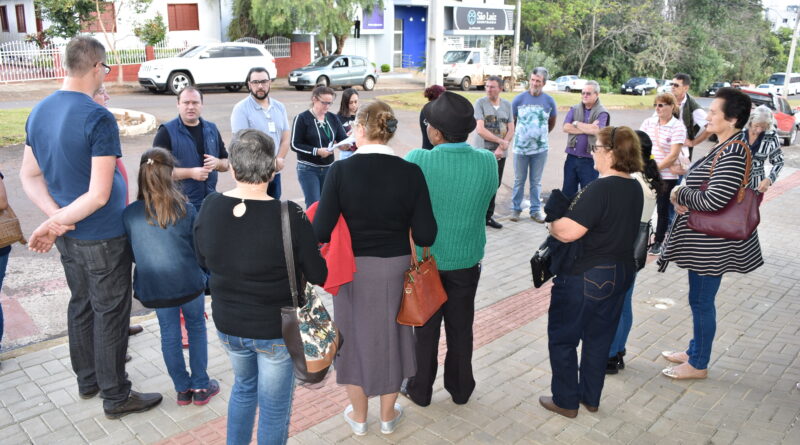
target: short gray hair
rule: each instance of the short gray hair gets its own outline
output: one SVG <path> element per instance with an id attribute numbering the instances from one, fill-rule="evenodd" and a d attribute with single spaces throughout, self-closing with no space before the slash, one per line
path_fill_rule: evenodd
<path id="1" fill-rule="evenodd" d="M 272 138 L 259 130 L 251 129 L 245 129 L 234 134 L 233 141 L 228 150 L 230 164 L 234 171 L 235 179 L 240 182 L 252 184 L 260 184 L 269 182 L 275 170 L 275 144 Z"/>
<path id="2" fill-rule="evenodd" d="M 598 82 L 593 80 L 589 80 L 584 84 L 587 86 L 592 86 L 594 92 L 599 94 L 600 92 L 600 86 Z"/>
<path id="3" fill-rule="evenodd" d="M 541 67 L 537 67 L 532 70 L 531 75 L 535 75 L 540 76 L 543 78 L 543 82 L 547 82 L 549 78 L 549 74 L 548 70 L 544 67 L 539 66 Z"/>
<path id="4" fill-rule="evenodd" d="M 766 123 L 768 127 L 768 131 L 770 130 L 774 130 L 775 126 L 775 122 L 774 115 L 771 109 L 764 105 L 760 105 L 751 111 L 747 124 L 746 123 L 745 128 L 750 129 L 752 125 L 763 123 Z"/>
<path id="5" fill-rule="evenodd" d="M 99 63 L 105 62 L 106 56 L 106 52 L 104 46 L 97 39 L 87 36 L 79 36 L 70 40 L 66 47 L 64 64 L 70 76 L 75 77 L 83 76 Z"/>

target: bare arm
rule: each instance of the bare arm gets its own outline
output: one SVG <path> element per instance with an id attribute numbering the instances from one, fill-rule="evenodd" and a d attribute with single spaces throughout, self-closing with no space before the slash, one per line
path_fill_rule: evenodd
<path id="1" fill-rule="evenodd" d="M 500 144 L 506 143 L 504 139 L 498 137 L 485 128 L 484 121 L 485 120 L 481 119 L 476 121 L 477 123 L 476 129 L 478 133 L 484 140 Z"/>
<path id="2" fill-rule="evenodd" d="M 588 231 L 588 229 L 575 221 L 567 217 L 562 217 L 550 223 L 549 228 L 550 234 L 560 241 L 567 243 L 575 241 L 583 237 Z"/>
<path id="3" fill-rule="evenodd" d="M 6 190 L 4 185 L 4 181 L 0 178 L 0 210 L 4 210 L 8 208 L 8 203 Z"/>
<path id="4" fill-rule="evenodd" d="M 209 173 L 214 169 L 204 166 L 203 167 L 185 168 L 174 168 L 172 176 L 174 180 L 193 179 L 199 181 L 205 181 L 208 177 Z"/>
<path id="5" fill-rule="evenodd" d="M 276 171 L 281 171 L 284 167 L 285 163 L 285 159 L 288 154 L 290 147 L 291 132 L 288 130 L 284 130 L 281 135 L 281 142 L 276 162 Z"/>
<path id="6" fill-rule="evenodd" d="M 658 165 L 659 170 L 667 168 L 673 164 L 678 158 L 681 152 L 682 144 L 672 144 L 670 152 Z"/>
<path id="7" fill-rule="evenodd" d="M 44 177 L 42 172 L 30 146 L 26 145 L 24 150 L 22 163 L 20 171 L 20 179 L 24 190 L 28 198 L 41 210 L 49 217 L 59 210 L 59 207 L 50 194 Z"/>
<path id="8" fill-rule="evenodd" d="M 553 132 L 551 131 L 555 128 L 556 122 L 556 117 L 554 116 L 550 116 L 548 122 L 548 132 Z"/>
<path id="9" fill-rule="evenodd" d="M 88 191 L 80 196 L 71 203 L 51 216 L 50 221 L 63 225 L 73 225 L 83 220 L 107 204 L 111 194 L 116 166 L 116 156 L 96 156 L 92 157 L 91 168 L 91 173 Z"/>

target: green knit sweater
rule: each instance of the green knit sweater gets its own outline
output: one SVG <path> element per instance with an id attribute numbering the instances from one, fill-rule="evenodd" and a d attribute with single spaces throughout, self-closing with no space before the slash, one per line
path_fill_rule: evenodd
<path id="1" fill-rule="evenodd" d="M 496 159 L 489 150 L 477 149 L 465 143 L 439 144 L 431 150 L 417 149 L 407 154 L 406 160 L 420 166 L 427 182 L 434 214 L 438 228 L 436 240 L 431 249 L 440 270 L 454 270 L 472 267 L 483 259 L 486 240 L 485 230 L 487 205 L 498 188 L 498 171 Z M 417 255 L 422 255 L 419 247 Z"/>

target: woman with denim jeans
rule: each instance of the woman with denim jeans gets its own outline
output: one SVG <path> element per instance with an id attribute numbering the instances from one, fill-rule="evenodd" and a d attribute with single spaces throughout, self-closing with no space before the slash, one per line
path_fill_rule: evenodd
<path id="1" fill-rule="evenodd" d="M 230 357 L 235 379 L 229 401 L 227 423 L 227 445 L 250 444 L 252 436 L 257 407 L 259 413 L 257 444 L 283 444 L 287 441 L 294 388 L 293 364 L 282 338 L 280 307 L 292 305 L 288 274 L 283 250 L 281 227 L 281 203 L 266 194 L 267 187 L 275 172 L 275 145 L 271 138 L 258 130 L 246 129 L 235 134 L 229 152 L 230 167 L 236 184 L 235 188 L 222 194 L 214 192 L 205 199 L 194 228 L 196 251 L 200 264 L 210 271 L 213 316 L 220 340 Z M 298 288 L 302 290 L 301 277 L 313 284 L 323 284 L 327 275 L 326 265 L 319 253 L 318 244 L 312 228 L 300 206 L 289 201 L 290 220 Z"/>
<path id="2" fill-rule="evenodd" d="M 11 249 L 11 245 L 0 248 L 0 291 L 2 288 L 5 274 Z M 0 172 L 0 211 L 4 210 L 8 207 L 8 203 L 6 191 L 4 183 L 4 176 Z M 4 329 L 4 323 L 2 307 L 0 304 L 0 345 L 1 345 Z"/>
<path id="3" fill-rule="evenodd" d="M 329 110 L 335 99 L 335 93 L 330 87 L 318 86 L 312 91 L 312 105 L 310 109 L 301 113 L 294 118 L 291 134 L 291 149 L 297 153 L 297 172 L 299 181 L 305 197 L 306 208 L 310 207 L 312 203 L 319 201 L 323 186 L 329 169 L 334 160 L 334 153 L 333 144 L 342 141 L 348 137 L 338 117 Z M 340 150 L 349 150 L 349 146 L 340 146 Z"/>
<path id="4" fill-rule="evenodd" d="M 548 227 L 550 234 L 560 241 L 570 243 L 578 241 L 582 246 L 581 252 L 567 273 L 561 273 L 554 278 L 548 318 L 548 341 L 552 374 L 552 397 L 542 396 L 539 401 L 546 409 L 570 418 L 576 417 L 580 403 L 590 412 L 598 411 L 608 354 L 621 314 L 625 293 L 631 285 L 635 272 L 633 249 L 643 205 L 642 188 L 630 173 L 642 171 L 641 149 L 638 136 L 629 127 L 605 127 L 598 133 L 596 144 L 589 147 L 600 177 L 591 183 L 574 198 L 566 215 L 552 222 Z M 582 343 L 581 360 L 578 364 L 576 350 L 578 342 Z"/>
<path id="5" fill-rule="evenodd" d="M 192 240 L 192 229 L 196 214 L 194 207 L 188 204 L 187 198 L 178 189 L 172 178 L 175 161 L 172 155 L 164 149 L 154 148 L 142 154 L 138 177 L 138 199 L 123 211 L 123 221 L 136 264 L 133 283 L 134 295 L 145 307 L 154 308 L 159 322 L 163 358 L 177 393 L 176 400 L 178 405 L 204 405 L 220 391 L 218 381 L 209 378 L 206 370 L 208 361 L 207 340 L 204 312 L 205 306 L 204 291 L 206 283 L 206 275 L 197 263 Z M 181 339 L 180 314 L 183 310 L 188 336 L 190 373 L 186 371 Z"/>
<path id="6" fill-rule="evenodd" d="M 687 222 L 692 210 L 712 212 L 723 208 L 734 198 L 743 182 L 748 183 L 751 178 L 745 178 L 748 146 L 742 129 L 748 120 L 751 110 L 751 100 L 745 93 L 733 88 L 721 88 L 709 109 L 706 131 L 717 136 L 720 142 L 703 158 L 697 161 L 687 173 L 684 184 L 673 189 L 671 193 L 671 201 L 678 214 L 672 228 L 664 251 L 659 258 L 659 271 L 663 272 L 671 261 L 688 270 L 689 286 L 689 303 L 692 312 L 693 336 L 686 351 L 665 351 L 661 353 L 665 359 L 678 365 L 662 370 L 665 376 L 675 379 L 699 379 L 706 378 L 716 326 L 715 298 L 720 286 L 723 274 L 730 272 L 747 273 L 763 265 L 758 235 L 756 229 L 746 240 L 732 240 L 710 236 L 690 229 Z M 711 175 L 711 165 L 717 160 Z"/>

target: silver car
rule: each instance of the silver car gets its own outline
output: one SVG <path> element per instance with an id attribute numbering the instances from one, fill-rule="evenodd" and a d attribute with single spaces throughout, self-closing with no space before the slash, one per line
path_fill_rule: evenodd
<path id="1" fill-rule="evenodd" d="M 339 55 L 332 55 L 319 58 L 307 66 L 294 70 L 288 75 L 289 84 L 299 90 L 319 85 L 349 87 L 360 84 L 364 90 L 369 91 L 373 89 L 379 76 L 378 70 L 365 58 L 357 56 Z"/>

